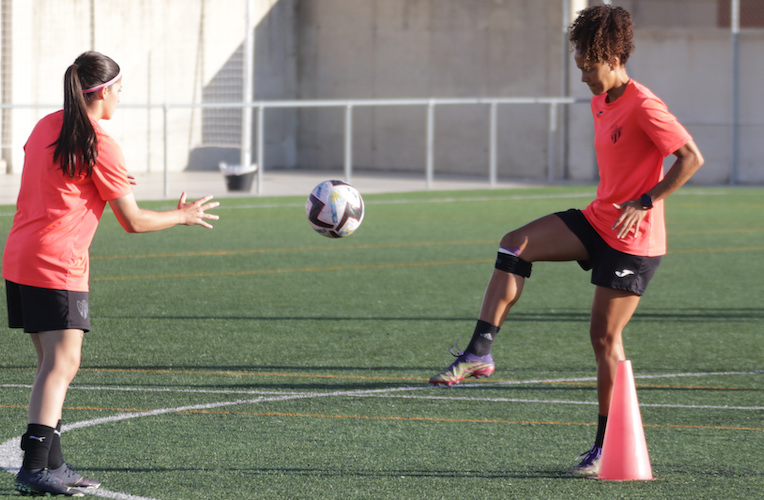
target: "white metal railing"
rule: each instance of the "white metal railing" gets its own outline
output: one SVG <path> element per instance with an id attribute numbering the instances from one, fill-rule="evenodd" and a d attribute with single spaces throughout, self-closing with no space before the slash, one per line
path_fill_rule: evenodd
<path id="1" fill-rule="evenodd" d="M 555 154 L 558 137 L 558 106 L 578 103 L 588 103 L 590 99 L 584 99 L 569 97 L 535 97 L 506 98 L 433 98 L 411 99 L 367 99 L 345 100 L 282 100 L 254 101 L 250 103 L 214 103 L 146 105 L 150 107 L 162 107 L 164 115 L 164 153 L 165 195 L 169 196 L 168 165 L 168 114 L 171 108 L 249 108 L 257 113 L 256 158 L 257 170 L 256 174 L 257 194 L 262 194 L 264 163 L 265 110 L 271 108 L 321 108 L 334 107 L 344 108 L 344 173 L 346 182 L 351 182 L 353 167 L 353 108 L 360 107 L 420 106 L 426 108 L 426 154 L 425 171 L 426 185 L 428 189 L 432 187 L 434 176 L 434 123 L 436 106 L 453 105 L 488 105 L 489 112 L 489 183 L 494 186 L 497 182 L 497 110 L 499 105 L 524 104 L 536 104 L 548 106 L 548 181 L 554 182 L 556 159 Z M 131 107 L 147 107 L 136 105 L 125 105 Z M 242 144 L 242 148 L 249 148 L 248 144 Z"/>
<path id="2" fill-rule="evenodd" d="M 547 150 L 548 182 L 555 181 L 556 154 L 559 127 L 566 127 L 565 123 L 558 123 L 558 107 L 578 103 L 590 103 L 589 99 L 566 97 L 505 97 L 501 98 L 444 98 L 388 99 L 324 100 L 270 100 L 246 102 L 178 104 L 171 103 L 157 104 L 121 104 L 120 107 L 135 109 L 163 109 L 163 180 L 165 197 L 169 197 L 169 114 L 172 109 L 205 108 L 210 109 L 249 109 L 256 112 L 257 132 L 256 136 L 257 194 L 262 194 L 264 165 L 265 110 L 271 108 L 344 108 L 344 174 L 346 182 L 351 182 L 353 169 L 353 109 L 359 107 L 419 106 L 426 108 L 426 151 L 425 174 L 427 189 L 431 188 L 434 180 L 434 164 L 435 110 L 436 106 L 459 105 L 488 105 L 489 137 L 489 171 L 488 182 L 492 185 L 497 184 L 497 147 L 498 133 L 497 112 L 499 105 L 535 104 L 548 106 Z M 55 108 L 61 106 L 36 104 L 0 104 L 0 108 Z M 250 158 L 251 146 L 242 134 L 242 158 Z"/>

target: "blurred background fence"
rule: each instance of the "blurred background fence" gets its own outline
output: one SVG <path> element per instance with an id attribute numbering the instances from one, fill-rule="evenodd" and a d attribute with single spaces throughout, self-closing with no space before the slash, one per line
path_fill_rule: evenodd
<path id="1" fill-rule="evenodd" d="M 36 120 L 61 106 L 63 72 L 81 51 L 99 50 L 119 62 L 124 73 L 121 111 L 103 126 L 119 141 L 132 172 L 165 172 L 217 170 L 220 163 L 247 165 L 257 163 L 263 169 L 337 170 L 348 177 L 358 171 L 419 172 L 428 179 L 443 174 L 544 182 L 597 180 L 588 92 L 572 60 L 564 31 L 576 12 L 596 1 L 576 0 L 170 0 L 155 2 L 130 0 L 0 0 L 0 174 L 17 175 L 23 166 L 23 145 Z M 764 184 L 764 99 L 756 85 L 764 76 L 764 4 L 762 0 L 612 0 L 634 15 L 636 51 L 628 63 L 630 76 L 650 87 L 691 132 L 707 160 L 692 182 L 696 184 Z"/>

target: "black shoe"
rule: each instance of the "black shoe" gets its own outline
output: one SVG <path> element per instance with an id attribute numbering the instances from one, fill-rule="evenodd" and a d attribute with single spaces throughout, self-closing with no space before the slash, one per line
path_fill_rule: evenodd
<path id="1" fill-rule="evenodd" d="M 67 485 L 62 482 L 61 478 L 51 472 L 50 469 L 40 469 L 33 471 L 27 470 L 22 467 L 14 480 L 16 489 L 21 495 L 45 496 L 84 496 L 83 492 Z"/>
<path id="2" fill-rule="evenodd" d="M 81 475 L 69 467 L 65 462 L 62 466 L 56 469 L 49 469 L 51 473 L 61 479 L 62 483 L 67 486 L 79 488 L 98 488 L 101 483 L 93 479 L 88 478 Z"/>

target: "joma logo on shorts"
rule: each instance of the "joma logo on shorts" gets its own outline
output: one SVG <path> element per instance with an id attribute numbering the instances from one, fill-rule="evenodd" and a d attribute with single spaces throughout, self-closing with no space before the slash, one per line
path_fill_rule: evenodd
<path id="1" fill-rule="evenodd" d="M 633 270 L 625 269 L 621 271 L 615 271 L 614 274 L 619 278 L 624 278 L 628 276 L 633 275 L 635 274 Z"/>

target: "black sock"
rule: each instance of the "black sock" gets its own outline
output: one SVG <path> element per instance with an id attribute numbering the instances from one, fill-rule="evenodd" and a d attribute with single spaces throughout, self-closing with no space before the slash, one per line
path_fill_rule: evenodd
<path id="1" fill-rule="evenodd" d="M 48 467 L 52 469 L 57 469 L 62 466 L 65 462 L 62 451 L 61 444 L 61 434 L 62 420 L 59 420 L 52 439 L 51 441 L 51 445 L 48 457 Z"/>
<path id="2" fill-rule="evenodd" d="M 50 427 L 39 424 L 28 424 L 27 431 L 22 437 L 21 447 L 25 452 L 22 467 L 28 470 L 44 469 L 48 467 L 48 457 L 52 443 L 55 429 Z"/>
<path id="3" fill-rule="evenodd" d="M 491 353 L 492 344 L 500 329 L 500 328 L 484 321 L 478 320 L 472 337 L 468 346 L 467 347 L 465 352 L 480 356 L 484 356 Z"/>
<path id="4" fill-rule="evenodd" d="M 597 433 L 594 445 L 601 448 L 603 446 L 605 431 L 606 426 L 608 417 L 606 416 L 598 415 L 598 426 Z"/>

